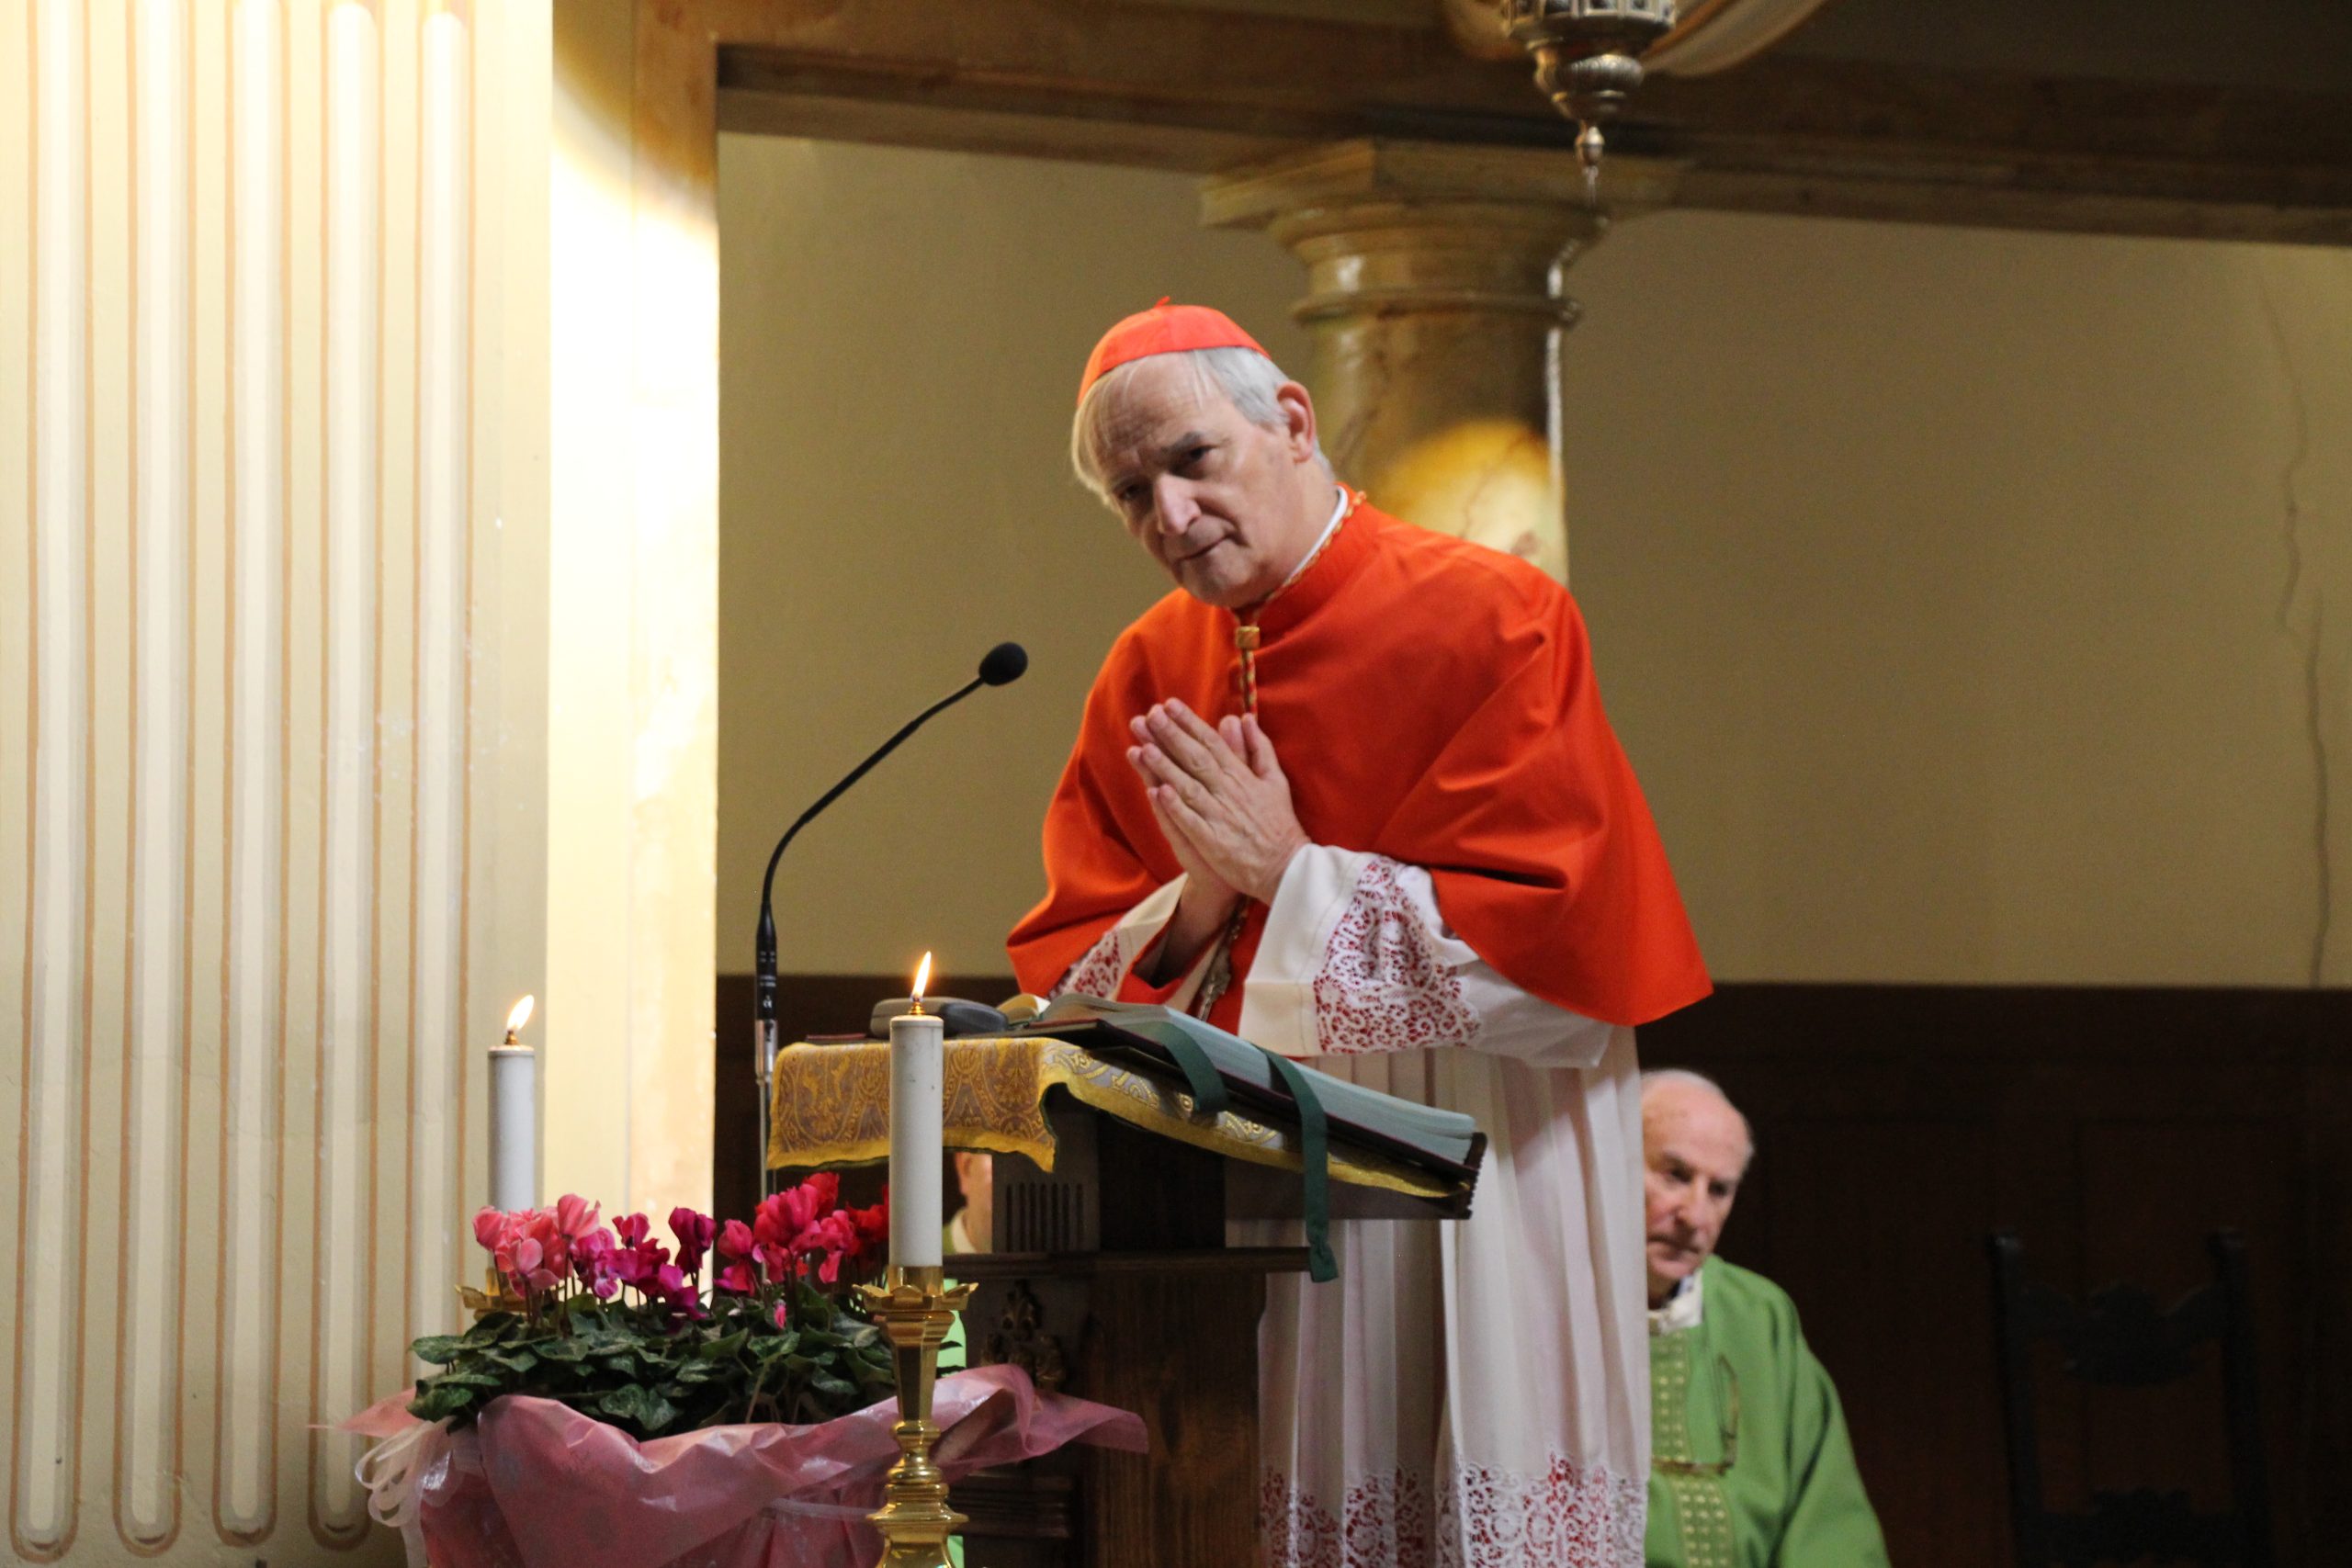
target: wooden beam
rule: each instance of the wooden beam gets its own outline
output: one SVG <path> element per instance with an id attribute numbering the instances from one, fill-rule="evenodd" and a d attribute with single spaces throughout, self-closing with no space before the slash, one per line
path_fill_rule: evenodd
<path id="1" fill-rule="evenodd" d="M 769 14 L 757 41 L 720 39 L 718 83 L 721 128 L 1082 159 L 1209 173 L 1317 142 L 1371 137 L 1566 151 L 1572 137 L 1520 65 L 1470 61 L 1440 30 L 1080 0 L 863 0 L 857 5 Z M 2352 244 L 2352 96 L 1942 72 L 1908 66 L 1772 57 L 1720 77 L 1652 79 L 1611 145 L 1687 167 L 1678 206 L 2070 231 Z"/>

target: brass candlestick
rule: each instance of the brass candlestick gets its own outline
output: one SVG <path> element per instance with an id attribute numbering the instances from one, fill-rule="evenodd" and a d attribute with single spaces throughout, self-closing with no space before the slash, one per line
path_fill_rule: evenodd
<path id="1" fill-rule="evenodd" d="M 946 1480 L 931 1457 L 941 1433 L 932 1419 L 939 1349 L 956 1315 L 969 1302 L 972 1286 L 945 1287 L 943 1269 L 936 1266 L 908 1268 L 892 1266 L 882 1285 L 859 1287 L 869 1311 L 893 1347 L 900 1417 L 891 1430 L 902 1454 L 886 1477 L 884 1508 L 869 1517 L 883 1537 L 885 1548 L 876 1568 L 947 1568 L 947 1540 L 967 1519 L 949 1507 Z"/>

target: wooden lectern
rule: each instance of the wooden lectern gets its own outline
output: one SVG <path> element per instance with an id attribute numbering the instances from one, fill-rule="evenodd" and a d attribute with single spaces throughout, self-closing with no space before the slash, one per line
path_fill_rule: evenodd
<path id="1" fill-rule="evenodd" d="M 948 1042 L 946 1139 L 951 1145 L 995 1154 L 994 1252 L 949 1256 L 946 1273 L 978 1287 L 964 1324 L 971 1364 L 1016 1363 L 1040 1386 L 1136 1411 L 1151 1436 L 1148 1455 L 1079 1449 L 956 1483 L 952 1502 L 971 1519 L 963 1535 L 970 1568 L 1193 1568 L 1258 1561 L 1258 1331 L 1269 1273 L 1306 1270 L 1306 1248 L 1227 1247 L 1227 1221 L 1302 1217 L 1303 1180 L 1296 1118 L 1272 1095 L 1242 1098 L 1216 1116 L 1195 1114 L 1182 1077 L 1109 1029 L 1051 1037 Z M 875 1161 L 887 1152 L 887 1046 L 797 1045 L 778 1056 L 770 1166 L 789 1171 Z M 1368 1129 L 1331 1123 L 1329 1208 L 1333 1219 L 1432 1223 L 1467 1215 L 1484 1138 L 1460 1164 L 1422 1155 Z"/>

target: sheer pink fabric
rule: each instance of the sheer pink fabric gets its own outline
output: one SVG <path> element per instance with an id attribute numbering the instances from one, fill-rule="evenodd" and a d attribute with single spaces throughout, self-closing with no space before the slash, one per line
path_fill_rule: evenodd
<path id="1" fill-rule="evenodd" d="M 437 1568 L 864 1568 L 878 1557 L 879 1540 L 864 1517 L 878 1505 L 881 1478 L 899 1451 L 889 1435 L 897 1406 L 890 1401 L 816 1427 L 751 1425 L 714 1427 L 644 1443 L 554 1401 L 511 1395 L 492 1403 L 475 1427 L 454 1434 L 407 1416 L 401 1393 L 345 1423 L 348 1429 L 390 1439 L 360 1468 L 376 1516 L 407 1536 L 413 1563 L 427 1558 Z M 935 1457 L 952 1479 L 975 1470 L 1034 1457 L 1078 1440 L 1140 1453 L 1148 1444 L 1140 1418 L 1112 1407 L 1036 1391 L 1020 1369 L 996 1365 L 949 1375 L 937 1383 L 933 1417 L 945 1430 Z"/>

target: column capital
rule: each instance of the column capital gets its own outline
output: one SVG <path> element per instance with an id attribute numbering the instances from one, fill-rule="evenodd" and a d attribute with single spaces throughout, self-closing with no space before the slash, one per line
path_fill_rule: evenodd
<path id="1" fill-rule="evenodd" d="M 1587 222 L 1630 216 L 1671 204 L 1687 161 L 1611 153 L 1601 170 L 1598 212 L 1586 202 L 1582 170 L 1572 153 L 1563 149 L 1519 148 L 1366 137 L 1306 147 L 1207 177 L 1203 183 L 1203 222 L 1209 227 L 1269 227 L 1274 220 L 1305 208 L 1386 200 L 1408 206 L 1457 201 L 1561 209 Z"/>
<path id="2" fill-rule="evenodd" d="M 1617 218 L 1669 204 L 1680 164 L 1617 155 L 1603 167 L 1599 208 L 1587 204 L 1582 168 L 1568 152 L 1361 138 L 1304 149 L 1204 180 L 1200 198 L 1205 225 L 1265 231 L 1307 266 L 1308 292 L 1293 311 L 1315 336 L 1314 387 L 1324 447 L 1340 473 L 1366 485 L 1385 507 L 1425 526 L 1494 545 L 1565 578 L 1567 554 L 1558 466 L 1560 339 L 1578 312 L 1561 287 L 1564 269 Z"/>
<path id="3" fill-rule="evenodd" d="M 1206 226 L 1262 229 L 1309 268 L 1311 292 L 1294 310 L 1302 323 L 1372 310 L 1463 310 L 1532 314 L 1573 323 L 1577 308 L 1560 289 L 1555 274 L 1604 235 L 1612 220 L 1668 205 L 1682 165 L 1663 160 L 1613 157 L 1604 170 L 1599 209 L 1585 201 L 1582 173 L 1574 158 L 1562 152 L 1363 138 L 1309 148 L 1207 178 L 1201 186 L 1202 216 Z"/>

